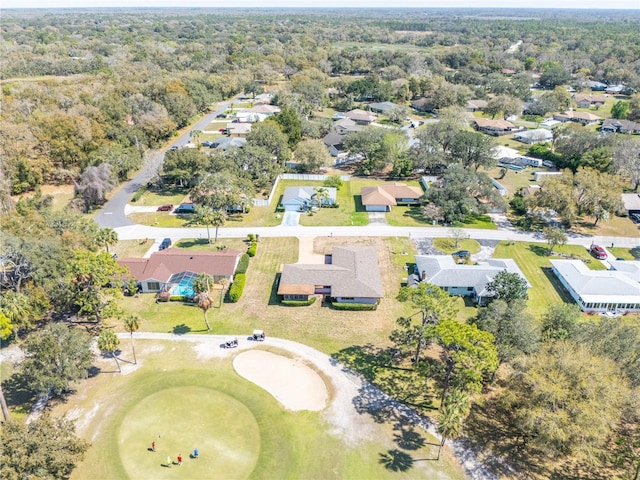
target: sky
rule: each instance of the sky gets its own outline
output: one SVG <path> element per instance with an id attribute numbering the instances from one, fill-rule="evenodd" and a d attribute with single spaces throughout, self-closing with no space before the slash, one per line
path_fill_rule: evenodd
<path id="1" fill-rule="evenodd" d="M 0 0 L 0 9 L 13 8 L 80 8 L 103 7 L 206 7 L 213 8 L 220 7 L 251 8 L 256 7 L 267 8 L 272 7 L 327 8 L 340 7 L 363 8 L 405 8 L 552 8 L 575 9 L 635 9 L 640 10 L 640 0 L 617 0 L 610 2 L 599 0 L 524 0 L 399 0 L 392 2 L 385 0 L 237 0 L 231 2 L 227 0 L 71 0 Z"/>

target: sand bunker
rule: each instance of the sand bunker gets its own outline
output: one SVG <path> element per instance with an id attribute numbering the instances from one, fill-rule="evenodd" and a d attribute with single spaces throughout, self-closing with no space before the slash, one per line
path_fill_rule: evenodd
<path id="1" fill-rule="evenodd" d="M 265 389 L 286 408 L 290 410 L 307 410 L 318 411 L 324 409 L 328 398 L 327 388 L 321 377 L 313 370 L 298 360 L 285 357 L 261 350 L 252 350 L 238 354 L 233 361 L 234 369 L 239 375 Z"/>

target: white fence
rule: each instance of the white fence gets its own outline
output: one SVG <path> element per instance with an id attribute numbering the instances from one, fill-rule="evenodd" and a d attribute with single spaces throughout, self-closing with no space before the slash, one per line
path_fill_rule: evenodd
<path id="1" fill-rule="evenodd" d="M 252 201 L 254 206 L 269 206 L 274 196 L 280 180 L 290 180 L 313 181 L 324 181 L 330 177 L 329 175 L 284 173 L 277 176 L 269 196 L 266 200 L 262 199 L 253 199 Z M 343 175 L 339 177 L 343 181 L 350 181 L 350 176 L 346 175 Z"/>

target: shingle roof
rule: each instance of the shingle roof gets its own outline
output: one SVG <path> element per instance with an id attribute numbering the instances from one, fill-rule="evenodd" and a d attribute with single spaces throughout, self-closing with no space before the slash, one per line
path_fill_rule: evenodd
<path id="1" fill-rule="evenodd" d="M 422 190 L 418 187 L 409 186 L 401 182 L 392 182 L 372 187 L 363 187 L 361 190 L 362 204 L 366 206 L 369 205 L 381 205 L 394 206 L 397 204 L 396 199 L 412 199 L 416 200 L 423 195 Z"/>
<path id="2" fill-rule="evenodd" d="M 233 276 L 241 251 L 229 249 L 223 251 L 209 252 L 196 252 L 174 248 L 170 248 L 151 254 L 149 259 L 131 258 L 123 258 L 118 260 L 119 265 L 128 267 L 133 277 L 140 281 L 152 279 L 166 283 L 173 274 L 189 271 L 196 273 L 206 273 L 213 276 Z"/>
<path id="3" fill-rule="evenodd" d="M 375 249 L 371 247 L 334 247 L 332 253 L 332 264 L 288 264 L 284 266 L 279 285 L 278 294 L 312 294 L 317 286 L 330 286 L 332 297 L 353 297 L 380 298 L 384 296 L 384 292 L 377 262 L 377 255 Z"/>
<path id="4" fill-rule="evenodd" d="M 365 111 L 361 109 L 355 109 L 345 113 L 344 115 L 348 118 L 355 121 L 360 121 L 373 122 L 377 117 L 373 113 Z"/>
<path id="5" fill-rule="evenodd" d="M 492 128 L 506 130 L 515 128 L 515 126 L 510 122 L 503 120 L 488 119 L 482 118 L 476 118 L 475 121 L 476 125 L 481 128 Z"/>
<path id="6" fill-rule="evenodd" d="M 640 283 L 632 279 L 627 273 L 614 270 L 590 270 L 581 260 L 550 260 L 555 270 L 564 280 L 582 299 L 586 303 L 640 303 Z"/>

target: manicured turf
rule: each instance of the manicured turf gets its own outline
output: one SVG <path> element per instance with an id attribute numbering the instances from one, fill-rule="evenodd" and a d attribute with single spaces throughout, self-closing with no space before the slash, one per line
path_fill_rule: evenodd
<path id="1" fill-rule="evenodd" d="M 176 475 L 166 467 L 168 455 L 172 460 L 172 468 L 179 468 L 181 476 L 189 478 L 210 478 L 215 475 L 229 479 L 245 479 L 255 466 L 260 448 L 259 428 L 253 415 L 244 405 L 228 395 L 212 389 L 193 386 L 161 390 L 143 399 L 128 412 L 120 425 L 118 439 L 119 455 L 125 469 L 130 478 L 149 478 L 151 473 L 154 479 L 172 478 Z M 197 460 L 190 457 L 196 447 L 200 452 Z M 183 456 L 182 466 L 176 464 L 178 455 Z M 155 452 L 149 451 L 152 440 L 155 441 Z"/>

